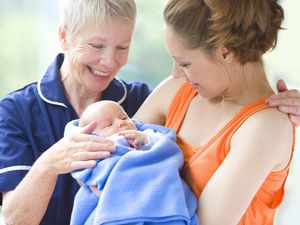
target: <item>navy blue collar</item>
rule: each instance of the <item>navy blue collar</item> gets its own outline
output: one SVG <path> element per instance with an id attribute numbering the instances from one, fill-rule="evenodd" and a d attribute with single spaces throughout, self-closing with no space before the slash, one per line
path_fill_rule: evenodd
<path id="1" fill-rule="evenodd" d="M 67 108 L 67 105 L 69 105 L 64 93 L 64 89 L 63 85 L 61 81 L 60 72 L 60 68 L 63 62 L 64 58 L 64 54 L 60 53 L 50 65 L 45 73 L 37 83 L 37 88 L 39 96 L 46 102 L 50 104 L 61 106 Z M 127 91 L 126 84 L 121 80 L 114 78 L 111 82 L 107 88 L 102 94 L 102 100 L 112 100 L 117 102 L 120 104 L 126 99 L 127 95 Z"/>

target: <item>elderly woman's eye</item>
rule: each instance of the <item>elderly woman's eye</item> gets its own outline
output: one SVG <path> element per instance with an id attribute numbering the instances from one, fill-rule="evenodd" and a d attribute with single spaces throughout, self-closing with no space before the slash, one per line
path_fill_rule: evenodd
<path id="1" fill-rule="evenodd" d="M 125 51 L 129 49 L 129 46 L 119 46 L 116 48 L 122 51 Z"/>
<path id="2" fill-rule="evenodd" d="M 104 48 L 104 45 L 100 44 L 96 44 L 90 43 L 89 45 L 93 48 L 97 49 L 101 49 Z"/>

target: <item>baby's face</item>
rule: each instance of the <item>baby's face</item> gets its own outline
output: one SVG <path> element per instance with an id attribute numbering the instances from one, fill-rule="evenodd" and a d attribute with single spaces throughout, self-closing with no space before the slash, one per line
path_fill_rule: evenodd
<path id="1" fill-rule="evenodd" d="M 101 121 L 96 122 L 98 123 L 97 127 L 95 131 L 99 132 L 102 136 L 106 137 L 117 133 L 124 130 L 135 130 L 137 129 L 135 125 L 132 121 L 128 116 L 121 106 L 115 104 L 110 107 L 105 108 L 105 110 L 102 110 L 101 115 Z"/>

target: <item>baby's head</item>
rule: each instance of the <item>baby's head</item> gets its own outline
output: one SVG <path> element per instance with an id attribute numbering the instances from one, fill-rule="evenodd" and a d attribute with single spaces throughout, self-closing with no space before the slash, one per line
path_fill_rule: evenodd
<path id="1" fill-rule="evenodd" d="M 135 130 L 137 129 L 135 125 L 132 121 L 127 114 L 119 104 L 115 102 L 106 100 L 103 100 L 92 104 L 86 108 L 86 109 L 82 114 L 80 118 L 79 125 L 81 127 L 88 125 L 89 123 L 93 121 L 97 122 L 97 126 L 95 131 L 99 133 L 105 137 L 115 134 L 123 130 Z"/>

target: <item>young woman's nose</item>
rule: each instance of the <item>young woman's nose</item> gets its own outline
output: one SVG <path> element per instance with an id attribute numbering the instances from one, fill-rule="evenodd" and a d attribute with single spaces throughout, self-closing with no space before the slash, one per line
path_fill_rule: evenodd
<path id="1" fill-rule="evenodd" d="M 175 78 L 175 79 L 180 77 L 185 76 L 184 72 L 180 66 L 177 62 L 173 61 L 172 74 L 173 78 Z"/>

